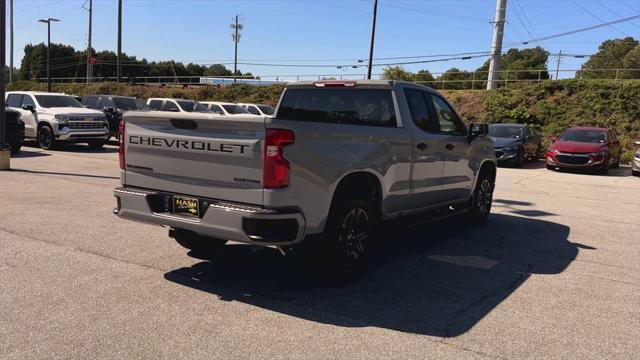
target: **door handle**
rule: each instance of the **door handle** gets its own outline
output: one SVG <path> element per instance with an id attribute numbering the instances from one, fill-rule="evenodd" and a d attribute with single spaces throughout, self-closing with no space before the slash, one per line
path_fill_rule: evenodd
<path id="1" fill-rule="evenodd" d="M 451 150 L 453 150 L 455 147 L 455 145 L 451 144 L 446 144 L 446 149 Z"/>
<path id="2" fill-rule="evenodd" d="M 416 145 L 418 149 L 423 151 L 427 149 L 428 147 L 429 146 L 425 143 L 419 143 Z"/>

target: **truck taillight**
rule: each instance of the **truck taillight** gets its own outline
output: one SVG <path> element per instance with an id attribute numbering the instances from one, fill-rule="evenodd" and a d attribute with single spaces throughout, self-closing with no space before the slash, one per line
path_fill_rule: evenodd
<path id="1" fill-rule="evenodd" d="M 294 134 L 291 130 L 273 129 L 267 129 L 265 137 L 265 142 L 263 158 L 264 158 L 263 177 L 263 187 L 266 189 L 277 189 L 286 188 L 289 183 L 289 173 L 290 169 L 289 162 L 283 157 L 283 148 L 294 143 Z"/>
<path id="2" fill-rule="evenodd" d="M 120 169 L 125 170 L 125 142 L 124 144 L 125 138 L 125 122 L 126 121 L 122 120 L 119 123 L 118 129 L 119 147 L 119 163 Z"/>

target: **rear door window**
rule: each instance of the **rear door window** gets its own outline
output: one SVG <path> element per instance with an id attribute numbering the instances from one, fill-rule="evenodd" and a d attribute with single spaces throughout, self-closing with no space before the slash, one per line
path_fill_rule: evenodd
<path id="1" fill-rule="evenodd" d="M 438 131 L 438 128 L 430 115 L 429 109 L 427 101 L 429 101 L 427 94 L 423 91 L 405 88 L 405 93 L 413 121 L 419 128 L 425 131 L 430 132 Z"/>
<path id="2" fill-rule="evenodd" d="M 35 103 L 33 99 L 30 95 L 24 95 L 22 99 L 22 107 L 27 106 L 33 106 L 34 108 L 36 107 Z"/>
<path id="3" fill-rule="evenodd" d="M 20 108 L 22 105 L 22 99 L 23 95 L 21 94 L 9 94 L 7 98 L 6 103 L 9 107 Z"/>
<path id="4" fill-rule="evenodd" d="M 256 115 L 261 115 L 258 109 L 254 106 L 249 106 L 245 109 L 250 113 Z"/>
<path id="5" fill-rule="evenodd" d="M 173 112 L 179 111 L 179 109 L 177 105 L 172 101 L 168 101 L 168 99 L 165 103 L 165 105 L 163 110 L 166 111 L 175 111 Z"/>
<path id="6" fill-rule="evenodd" d="M 84 105 L 88 108 L 97 109 L 97 103 L 98 97 L 94 96 L 88 96 L 85 101 Z"/>
<path id="7" fill-rule="evenodd" d="M 114 105 L 111 99 L 107 97 L 102 97 L 100 103 L 100 109 L 105 109 L 103 108 L 109 107 L 113 108 L 114 106 Z"/>
<path id="8" fill-rule="evenodd" d="M 151 108 L 154 110 L 161 110 L 162 102 L 162 100 L 151 100 L 149 104 L 150 108 Z"/>
<path id="9" fill-rule="evenodd" d="M 394 103 L 390 89 L 327 88 L 323 89 L 309 88 L 299 89 L 295 88 L 286 90 L 277 114 L 278 119 L 341 124 L 389 127 L 397 126 Z"/>

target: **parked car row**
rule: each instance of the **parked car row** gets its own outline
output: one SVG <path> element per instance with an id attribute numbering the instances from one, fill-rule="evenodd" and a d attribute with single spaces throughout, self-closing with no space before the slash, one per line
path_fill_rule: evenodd
<path id="1" fill-rule="evenodd" d="M 275 109 L 269 105 L 259 104 L 239 104 L 223 102 L 199 102 L 192 100 L 164 98 L 149 98 L 146 103 L 133 97 L 110 95 L 89 95 L 80 97 L 59 93 L 20 91 L 6 92 L 5 101 L 8 107 L 8 118 L 9 142 L 14 152 L 20 149 L 22 142 L 26 139 L 36 140 L 39 146 L 44 149 L 51 149 L 60 143 L 87 143 L 91 149 L 101 148 L 110 137 L 118 138 L 119 123 L 126 111 L 150 111 L 150 110 L 188 113 L 195 112 L 215 114 L 227 116 L 272 116 Z M 21 131 L 13 129 L 22 125 Z"/>
<path id="2" fill-rule="evenodd" d="M 544 157 L 547 169 L 551 170 L 566 169 L 577 169 L 592 170 L 602 173 L 607 173 L 610 168 L 617 168 L 620 163 L 622 149 L 619 141 L 614 131 L 606 128 L 590 127 L 572 127 L 557 135 L 551 137 L 551 144 L 545 153 L 539 131 L 535 126 L 524 124 L 491 124 L 489 128 L 489 136 L 493 139 L 496 159 L 499 165 L 509 165 L 522 166 L 526 160 L 538 160 Z M 635 154 L 632 166 L 632 174 L 640 177 L 640 149 Z M 640 146 L 640 141 L 635 143 Z"/>

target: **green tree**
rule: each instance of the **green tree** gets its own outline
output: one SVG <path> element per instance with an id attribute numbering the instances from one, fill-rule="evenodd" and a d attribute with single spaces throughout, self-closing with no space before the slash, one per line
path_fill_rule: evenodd
<path id="1" fill-rule="evenodd" d="M 420 70 L 414 75 L 415 81 L 420 82 L 424 82 L 425 84 L 423 85 L 431 85 L 431 83 L 435 80 L 432 74 L 427 70 L 422 69 L 424 70 Z"/>
<path id="2" fill-rule="evenodd" d="M 549 52 L 540 47 L 521 49 L 512 48 L 501 56 L 501 67 L 500 80 L 527 80 L 548 79 L 549 75 L 547 67 Z M 489 68 L 490 60 L 488 60 L 480 67 L 475 71 L 482 72 L 482 75 L 478 73 L 476 77 L 486 77 Z"/>
<path id="3" fill-rule="evenodd" d="M 383 71 L 382 78 L 386 80 L 395 80 L 414 81 L 416 75 L 406 70 L 401 66 L 394 66 L 392 67 L 386 67 Z"/>
<path id="4" fill-rule="evenodd" d="M 233 75 L 233 72 L 225 67 L 224 65 L 218 64 L 213 64 L 208 67 L 204 73 L 205 76 L 229 76 Z"/>
<path id="5" fill-rule="evenodd" d="M 620 69 L 625 68 L 624 62 L 626 55 L 636 48 L 640 42 L 632 37 L 626 37 L 623 39 L 613 39 L 604 41 L 599 47 L 599 51 L 595 54 L 582 66 L 582 70 L 577 73 L 576 78 L 599 79 L 615 78 L 617 72 L 612 70 L 606 71 L 601 69 Z M 631 58 L 630 62 L 634 61 Z"/>
<path id="6" fill-rule="evenodd" d="M 472 87 L 473 72 L 463 71 L 455 67 L 448 70 L 440 76 L 438 78 L 436 84 L 444 89 L 471 89 Z"/>
<path id="7" fill-rule="evenodd" d="M 623 62 L 623 67 L 625 70 L 620 74 L 622 78 L 640 79 L 640 45 L 638 45 L 630 51 L 625 55 Z"/>

